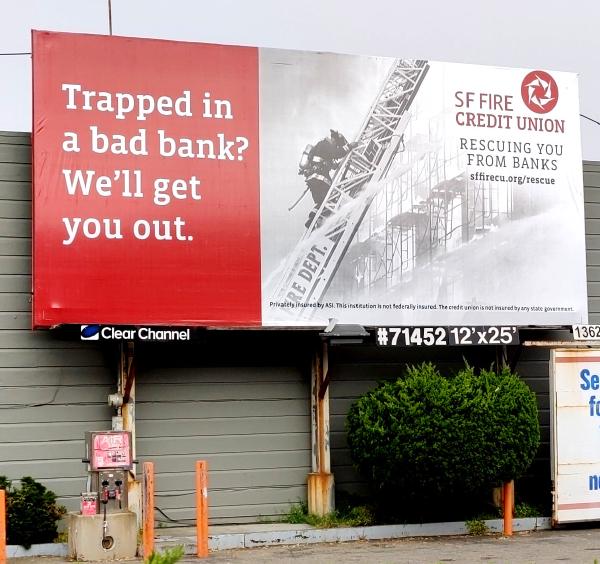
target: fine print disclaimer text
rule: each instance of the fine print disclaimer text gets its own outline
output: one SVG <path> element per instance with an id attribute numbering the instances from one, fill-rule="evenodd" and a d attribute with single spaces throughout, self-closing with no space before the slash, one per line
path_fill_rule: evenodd
<path id="1" fill-rule="evenodd" d="M 455 311 L 502 311 L 523 312 L 527 313 L 532 312 L 541 312 L 545 313 L 574 311 L 573 306 L 539 305 L 493 304 L 431 304 L 409 303 L 378 303 L 320 302 L 304 303 L 289 301 L 270 301 L 268 306 L 272 308 L 293 309 L 322 309 L 326 308 L 345 309 L 366 309 L 389 310 L 407 310 L 411 311 L 422 310 Z"/>

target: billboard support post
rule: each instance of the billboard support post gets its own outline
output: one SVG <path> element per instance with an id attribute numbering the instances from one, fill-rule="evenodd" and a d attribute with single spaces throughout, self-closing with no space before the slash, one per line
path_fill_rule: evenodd
<path id="1" fill-rule="evenodd" d="M 119 378 L 118 385 L 118 389 L 123 398 L 123 404 L 120 409 L 122 418 L 122 429 L 131 432 L 132 446 L 132 460 L 136 461 L 136 436 L 135 413 L 135 376 L 134 353 L 134 345 L 133 341 L 123 341 L 120 345 Z M 136 466 L 134 461 L 131 471 L 128 474 L 128 490 L 129 494 L 128 501 L 129 509 L 136 514 L 138 528 L 142 523 L 142 500 L 141 485 L 140 481 L 136 479 Z"/>
<path id="2" fill-rule="evenodd" d="M 311 433 L 312 471 L 308 476 L 308 507 L 309 513 L 322 516 L 332 512 L 334 508 L 334 477 L 331 472 L 330 451 L 330 440 L 328 372 L 328 343 L 324 339 L 316 349 L 313 359 L 311 374 Z"/>

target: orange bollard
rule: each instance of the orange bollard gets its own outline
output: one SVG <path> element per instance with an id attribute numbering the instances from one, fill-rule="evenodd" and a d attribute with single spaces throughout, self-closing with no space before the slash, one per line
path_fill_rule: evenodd
<path id="1" fill-rule="evenodd" d="M 197 537 L 197 557 L 200 558 L 208 557 L 208 493 L 207 489 L 208 485 L 207 461 L 196 461 L 196 515 Z"/>
<path id="2" fill-rule="evenodd" d="M 144 462 L 143 467 L 143 529 L 142 533 L 143 551 L 143 558 L 147 560 L 154 551 L 154 462 Z"/>
<path id="3" fill-rule="evenodd" d="M 4 489 L 0 489 L 0 564 L 6 564 L 6 494 Z"/>
<path id="4" fill-rule="evenodd" d="M 503 485 L 503 532 L 504 536 L 513 536 L 513 516 L 514 494 L 514 479 L 509 482 L 505 482 Z"/>

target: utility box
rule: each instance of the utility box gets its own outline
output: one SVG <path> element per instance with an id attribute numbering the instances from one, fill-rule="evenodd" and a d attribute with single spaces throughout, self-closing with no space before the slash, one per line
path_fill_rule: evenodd
<path id="1" fill-rule="evenodd" d="M 133 467 L 131 440 L 131 433 L 127 431 L 99 431 L 99 432 L 86 432 L 86 456 L 84 461 L 89 463 L 90 483 L 90 491 L 98 492 L 98 510 L 104 513 L 112 513 L 128 511 L 128 473 Z"/>
<path id="2" fill-rule="evenodd" d="M 68 522 L 69 540 L 69 556 L 74 559 L 84 561 L 125 559 L 135 557 L 137 550 L 137 515 L 128 509 L 128 483 L 129 473 L 133 468 L 131 432 L 125 431 L 95 431 L 86 433 L 84 462 L 88 464 L 88 472 L 87 491 L 82 493 L 81 513 L 70 513 Z"/>

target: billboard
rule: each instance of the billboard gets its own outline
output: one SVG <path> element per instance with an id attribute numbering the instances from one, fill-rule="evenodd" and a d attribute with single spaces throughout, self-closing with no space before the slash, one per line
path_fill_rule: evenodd
<path id="1" fill-rule="evenodd" d="M 420 60 L 354 56 L 65 33 L 33 32 L 34 115 L 34 327 L 76 323 L 203 326 L 325 326 L 329 319 L 366 325 L 567 324 L 587 321 L 583 200 L 577 82 L 574 74 L 544 70 L 497 68 Z"/>

